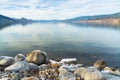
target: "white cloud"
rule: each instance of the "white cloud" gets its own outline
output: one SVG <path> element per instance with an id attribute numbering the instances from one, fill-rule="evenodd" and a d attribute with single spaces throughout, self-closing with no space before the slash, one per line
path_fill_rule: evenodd
<path id="1" fill-rule="evenodd" d="M 100 1 L 96 0 L 19 0 L 21 1 L 15 0 L 0 0 L 0 14 L 6 15 L 7 16 L 21 18 L 19 17 L 24 17 L 34 19 L 62 19 L 71 18 L 79 16 L 92 15 L 103 14 L 107 14 L 117 12 L 119 12 L 120 10 L 119 6 L 120 2 L 119 0 L 98 0 Z"/>

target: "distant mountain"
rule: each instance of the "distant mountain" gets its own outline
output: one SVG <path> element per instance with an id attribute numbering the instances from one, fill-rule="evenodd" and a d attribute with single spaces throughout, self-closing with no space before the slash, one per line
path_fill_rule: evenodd
<path id="1" fill-rule="evenodd" d="M 111 14 L 101 15 L 89 16 L 82 16 L 70 19 L 68 19 L 73 21 L 74 19 L 74 21 L 79 20 L 95 20 L 104 19 L 108 19 L 112 18 L 119 19 L 120 17 L 120 11 L 119 13 Z"/>
<path id="2" fill-rule="evenodd" d="M 0 26 L 5 26 L 13 24 L 17 23 L 15 22 L 17 21 L 13 19 L 2 15 L 0 15 Z"/>
<path id="3" fill-rule="evenodd" d="M 76 24 L 83 24 L 87 25 L 85 24 L 96 25 L 113 25 L 117 26 L 115 25 L 120 26 L 120 12 L 112 14 L 99 15 L 89 16 L 82 16 L 70 19 L 62 20 L 40 20 L 40 22 L 53 22 L 51 23 L 55 22 L 53 23 L 62 22 Z"/>
<path id="4" fill-rule="evenodd" d="M 16 24 L 25 24 L 33 22 L 37 22 L 34 20 L 23 18 L 19 19 L 7 17 L 2 15 L 0 15 L 0 28 L 2 28 L 2 27 L 11 25 Z"/>
<path id="5" fill-rule="evenodd" d="M 118 13 L 112 14 L 100 15 L 90 16 L 86 16 L 78 17 L 66 20 L 64 21 L 68 22 L 73 23 L 88 24 L 100 24 L 113 25 L 120 25 L 120 12 Z"/>
<path id="6" fill-rule="evenodd" d="M 20 19 L 14 19 L 17 23 L 24 24 L 35 22 L 37 22 L 37 20 L 25 19 L 27 18 L 22 18 Z"/>
<path id="7" fill-rule="evenodd" d="M 14 24 L 25 24 L 35 22 L 53 22 L 51 23 L 62 22 L 73 23 L 77 24 L 75 23 L 80 24 L 95 24 L 96 25 L 97 24 L 102 25 L 106 24 L 104 25 L 116 25 L 120 26 L 120 11 L 119 13 L 111 14 L 102 15 L 88 16 L 82 16 L 70 19 L 62 20 L 35 20 L 37 21 L 33 20 L 24 18 L 19 19 L 7 17 L 2 15 L 0 15 L 0 28 L 5 27 L 3 26 L 8 26 Z"/>

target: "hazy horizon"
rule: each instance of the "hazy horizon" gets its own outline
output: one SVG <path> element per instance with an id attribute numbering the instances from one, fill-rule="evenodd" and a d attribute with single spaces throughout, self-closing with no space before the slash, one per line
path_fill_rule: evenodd
<path id="1" fill-rule="evenodd" d="M 110 14 L 120 12 L 120 6 L 119 8 L 120 1 L 118 0 L 105 0 L 107 1 L 101 0 L 98 1 L 94 0 L 19 0 L 21 1 L 17 0 L 0 0 L 0 14 L 3 15 L 14 18 L 22 18 L 22 17 L 30 19 L 39 20 L 52 20 L 56 19 L 59 20 L 68 19 L 80 16 L 89 16 L 93 15 Z"/>

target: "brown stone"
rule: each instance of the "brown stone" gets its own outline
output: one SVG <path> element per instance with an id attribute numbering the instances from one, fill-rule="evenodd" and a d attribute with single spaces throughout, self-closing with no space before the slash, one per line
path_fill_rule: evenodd
<path id="1" fill-rule="evenodd" d="M 103 60 L 99 60 L 94 63 L 94 67 L 101 69 L 104 69 L 106 66 L 106 62 Z"/>
<path id="2" fill-rule="evenodd" d="M 81 80 L 81 78 L 80 77 L 76 77 L 76 80 Z"/>
<path id="3" fill-rule="evenodd" d="M 81 77 L 82 73 L 87 69 L 84 67 L 79 67 L 81 68 L 77 68 L 74 72 L 74 74 Z"/>
<path id="4" fill-rule="evenodd" d="M 38 64 L 39 65 L 43 63 L 46 63 L 47 59 L 45 58 L 47 58 L 47 54 L 44 52 L 39 50 L 35 50 L 31 52 L 26 55 L 26 60 L 31 63 Z"/>
<path id="5" fill-rule="evenodd" d="M 86 69 L 82 74 L 82 78 L 85 80 L 105 80 L 102 74 L 97 68 L 93 67 L 90 67 Z"/>

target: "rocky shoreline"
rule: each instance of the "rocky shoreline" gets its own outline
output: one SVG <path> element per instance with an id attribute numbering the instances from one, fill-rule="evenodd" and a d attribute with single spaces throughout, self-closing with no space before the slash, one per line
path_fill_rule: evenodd
<path id="1" fill-rule="evenodd" d="M 120 80 L 120 68 L 115 68 L 109 67 L 107 66 L 105 61 L 103 60 L 99 60 L 94 63 L 93 66 L 88 66 L 81 64 L 76 64 L 77 60 L 76 58 L 69 58 L 61 59 L 60 61 L 56 61 L 48 58 L 47 53 L 43 51 L 39 50 L 35 50 L 29 53 L 25 56 L 22 54 L 18 54 L 14 57 L 4 56 L 0 56 L 0 80 Z"/>

